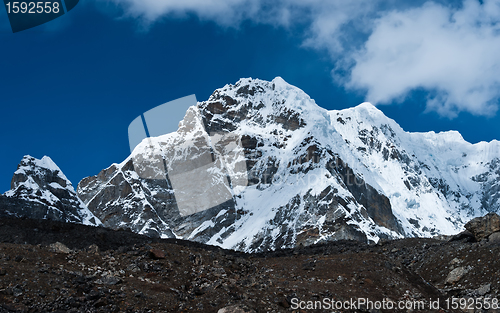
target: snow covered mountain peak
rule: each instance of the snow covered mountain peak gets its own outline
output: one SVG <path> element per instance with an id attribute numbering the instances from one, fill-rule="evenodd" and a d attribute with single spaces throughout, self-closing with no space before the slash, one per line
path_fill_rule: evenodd
<path id="1" fill-rule="evenodd" d="M 37 159 L 31 156 L 25 155 L 19 164 L 17 169 L 11 182 L 11 189 L 4 195 L 13 195 L 18 188 L 22 195 L 24 190 L 44 184 L 42 180 L 46 173 L 50 172 L 53 176 L 53 180 L 52 184 L 57 185 L 61 188 L 67 188 L 74 191 L 72 184 L 53 161 L 49 156 L 43 156 L 42 159 Z M 25 189 L 21 187 L 21 186 L 27 187 Z"/>
<path id="2" fill-rule="evenodd" d="M 100 225 L 101 223 L 87 208 L 78 197 L 71 183 L 50 157 L 45 156 L 40 160 L 28 155 L 23 157 L 14 174 L 11 183 L 11 190 L 5 192 L 4 197 L 27 201 L 27 202 L 35 204 L 31 207 L 12 207 L 8 209 L 11 214 L 37 218 L 46 218 L 71 222 L 76 222 L 91 225 Z"/>
<path id="3" fill-rule="evenodd" d="M 16 195 L 22 198 L 29 198 L 33 190 L 39 190 L 42 185 L 46 184 L 45 178 L 49 175 L 51 176 L 51 182 L 48 182 L 55 188 L 68 188 L 74 191 L 72 185 L 56 164 L 52 160 L 49 156 L 45 156 L 41 159 L 37 159 L 31 156 L 28 155 L 24 156 L 15 172 L 11 182 L 11 189 L 4 194 L 7 196 L 12 196 Z M 57 201 L 53 196 L 47 193 L 46 200 L 53 204 Z"/>
<path id="4" fill-rule="evenodd" d="M 67 180 L 66 178 L 59 168 L 50 157 L 46 156 L 44 156 L 39 160 L 31 156 L 27 155 L 25 156 L 24 156 L 20 163 L 20 168 L 23 167 L 33 167 L 44 168 L 54 172 L 58 172 L 58 175 L 64 179 Z"/>
<path id="5" fill-rule="evenodd" d="M 376 106 L 369 102 L 364 102 L 352 108 L 355 110 L 360 111 L 364 111 L 366 115 L 367 114 L 371 116 L 380 116 L 384 115 L 382 111 L 379 110 Z"/>
<path id="6" fill-rule="evenodd" d="M 224 97 L 229 97 L 233 99 L 251 99 L 249 102 L 256 104 L 259 110 L 264 111 L 261 113 L 271 113 L 274 111 L 279 111 L 284 109 L 295 110 L 301 113 L 308 114 L 318 111 L 326 111 L 320 107 L 304 92 L 300 89 L 294 86 L 289 84 L 280 77 L 277 77 L 270 82 L 258 79 L 246 78 L 241 79 L 233 85 L 231 84 L 227 85 L 222 88 L 216 90 L 209 98 L 207 102 L 216 101 Z M 227 103 L 229 106 L 233 103 Z"/>
<path id="7" fill-rule="evenodd" d="M 500 152 L 497 142 L 470 145 L 456 132 L 433 133 L 408 133 L 369 102 L 348 109 L 328 111 L 318 106 L 307 94 L 278 77 L 271 81 L 245 78 L 216 90 L 208 99 L 188 109 L 176 132 L 145 140 L 126 160 L 81 181 L 78 187 L 79 196 L 106 226 L 114 228 L 128 227 L 134 231 L 152 236 L 184 238 L 246 251 L 259 251 L 341 239 L 376 241 L 380 239 L 457 233 L 470 218 L 500 209 Z"/>

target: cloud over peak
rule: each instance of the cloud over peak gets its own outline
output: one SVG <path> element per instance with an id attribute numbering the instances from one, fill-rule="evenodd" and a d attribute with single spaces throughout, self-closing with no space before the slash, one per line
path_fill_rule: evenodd
<path id="1" fill-rule="evenodd" d="M 463 7 L 457 10 L 430 2 L 420 7 L 402 11 L 391 11 L 376 20 L 372 33 L 361 50 L 356 51 L 350 79 L 346 86 L 353 88 L 362 88 L 367 90 L 367 99 L 376 103 L 387 103 L 405 97 L 412 89 L 421 88 L 431 91 L 427 104 L 428 110 L 433 110 L 443 115 L 452 117 L 462 110 L 478 115 L 489 115 L 496 112 L 498 99 L 500 95 L 500 76 L 498 75 L 500 67 L 500 38 L 498 20 L 500 22 L 499 1 L 486 1 L 481 5 L 475 1 L 470 0 L 465 2 Z"/>
<path id="2" fill-rule="evenodd" d="M 346 87 L 366 91 L 366 101 L 381 104 L 404 100 L 415 88 L 429 91 L 427 110 L 437 112 L 443 116 L 453 117 L 463 111 L 478 115 L 492 115 L 497 111 L 500 90 L 500 0 L 465 0 L 457 7 L 457 1 L 445 0 L 438 2 L 413 1 L 409 4 L 400 1 L 362 0 L 345 1 L 341 0 L 324 1 L 318 0 L 277 0 L 272 2 L 260 0 L 111 0 L 124 8 L 128 16 L 141 19 L 144 23 L 152 23 L 163 17 L 182 17 L 193 14 L 202 20 L 212 21 L 224 27 L 236 27 L 245 20 L 282 27 L 297 26 L 303 30 L 304 46 L 327 52 L 331 57 L 334 77 Z"/>

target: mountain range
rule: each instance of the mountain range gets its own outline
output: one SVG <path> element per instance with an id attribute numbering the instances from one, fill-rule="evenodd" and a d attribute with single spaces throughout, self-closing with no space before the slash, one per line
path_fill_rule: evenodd
<path id="1" fill-rule="evenodd" d="M 500 143 L 496 141 L 473 144 L 467 142 L 456 131 L 417 133 L 407 132 L 370 103 L 363 103 L 353 108 L 329 111 L 320 107 L 307 94 L 278 77 L 271 81 L 244 79 L 216 90 L 208 99 L 188 109 L 176 132 L 143 140 L 123 162 L 113 164 L 96 175 L 85 178 L 79 182 L 76 192 L 61 170 L 47 156 L 40 160 L 27 156 L 21 162 L 13 177 L 11 189 L 0 197 L 0 209 L 4 214 L 60 220 L 118 229 L 126 229 L 153 237 L 186 239 L 248 252 L 264 251 L 344 239 L 353 239 L 367 242 L 408 237 L 426 237 L 459 233 L 470 219 L 491 212 L 498 212 L 500 204 Z"/>

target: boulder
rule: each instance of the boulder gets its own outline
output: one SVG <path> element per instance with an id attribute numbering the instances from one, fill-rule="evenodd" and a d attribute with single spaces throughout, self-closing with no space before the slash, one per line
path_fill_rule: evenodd
<path id="1" fill-rule="evenodd" d="M 485 239 L 493 233 L 500 231 L 500 216 L 495 213 L 489 213 L 482 217 L 478 217 L 473 219 L 466 224 L 465 228 L 473 234 L 477 241 Z"/>
<path id="2" fill-rule="evenodd" d="M 453 284 L 457 282 L 462 279 L 462 278 L 468 271 L 469 270 L 465 267 L 458 267 L 454 269 L 453 269 L 448 275 L 445 281 L 445 284 Z"/>
<path id="3" fill-rule="evenodd" d="M 500 232 L 494 232 L 496 233 L 492 233 L 488 238 L 488 242 L 492 244 L 500 244 Z"/>
<path id="4" fill-rule="evenodd" d="M 479 296 L 484 296 L 490 292 L 491 290 L 491 284 L 487 283 L 489 284 L 484 284 L 479 287 L 479 288 L 475 290 L 475 293 Z"/>
<path id="5" fill-rule="evenodd" d="M 67 246 L 62 243 L 58 242 L 57 242 L 55 243 L 54 243 L 49 246 L 51 251 L 53 252 L 60 253 L 68 254 L 72 252 L 72 250 L 67 247 Z"/>
<path id="6" fill-rule="evenodd" d="M 447 240 L 449 241 L 456 241 L 471 242 L 475 242 L 476 240 L 476 239 L 473 233 L 467 230 L 464 231 L 458 234 L 451 236 L 452 237 Z"/>
<path id="7" fill-rule="evenodd" d="M 150 249 L 148 253 L 149 257 L 152 259 L 165 259 L 166 256 L 164 251 L 163 251 L 159 249 Z"/>

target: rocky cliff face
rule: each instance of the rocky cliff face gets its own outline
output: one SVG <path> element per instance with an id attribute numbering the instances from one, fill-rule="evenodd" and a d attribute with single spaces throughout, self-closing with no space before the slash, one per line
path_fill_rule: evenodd
<path id="1" fill-rule="evenodd" d="M 58 221 L 79 223 L 96 226 L 102 224 L 86 207 L 78 197 L 71 183 L 57 166 L 50 158 L 46 156 L 39 160 L 30 156 L 25 156 L 22 160 L 13 176 L 11 183 L 11 190 L 7 191 L 4 195 L 0 196 L 0 210 L 2 214 L 39 219 L 49 219 Z"/>

